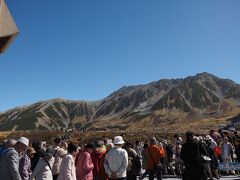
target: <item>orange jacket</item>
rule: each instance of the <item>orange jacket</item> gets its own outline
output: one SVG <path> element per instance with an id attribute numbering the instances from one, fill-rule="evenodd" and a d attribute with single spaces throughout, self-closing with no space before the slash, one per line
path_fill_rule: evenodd
<path id="1" fill-rule="evenodd" d="M 160 146 L 154 145 L 150 145 L 149 147 L 144 150 L 144 155 L 146 159 L 147 163 L 147 165 L 146 169 L 149 170 L 153 169 L 155 163 L 156 164 L 160 164 L 161 157 L 162 159 L 165 155 L 164 149 L 159 147 Z M 151 152 L 151 156 L 150 154 Z"/>

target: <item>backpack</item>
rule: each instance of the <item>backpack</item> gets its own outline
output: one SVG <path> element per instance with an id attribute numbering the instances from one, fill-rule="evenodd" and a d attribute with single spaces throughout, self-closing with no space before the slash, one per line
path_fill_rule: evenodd
<path id="1" fill-rule="evenodd" d="M 132 157 L 128 157 L 128 162 L 127 171 L 131 171 L 133 166 L 133 158 Z"/>
<path id="2" fill-rule="evenodd" d="M 134 163 L 134 157 L 133 159 L 135 152 L 135 150 L 134 150 L 130 148 L 129 147 L 128 154 L 128 163 L 127 170 L 128 172 L 132 170 Z"/>

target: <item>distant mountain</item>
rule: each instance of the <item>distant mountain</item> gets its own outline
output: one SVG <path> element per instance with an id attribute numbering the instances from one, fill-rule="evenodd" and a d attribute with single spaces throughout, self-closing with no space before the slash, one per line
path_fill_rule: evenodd
<path id="1" fill-rule="evenodd" d="M 39 102 L 29 106 L 15 108 L 4 113 L 0 114 L 0 130 L 16 130 L 39 129 L 49 129 L 70 128 L 74 127 L 81 128 L 130 128 L 138 127 L 139 123 L 146 121 L 153 121 L 157 126 L 160 121 L 195 120 L 205 118 L 224 116 L 240 110 L 240 85 L 228 79 L 222 79 L 208 73 L 201 73 L 194 76 L 190 76 L 183 79 L 165 79 L 157 81 L 144 85 L 124 87 L 114 92 L 107 97 L 99 101 L 94 102 L 76 101 L 57 99 Z"/>
<path id="2" fill-rule="evenodd" d="M 124 111 L 144 111 L 149 110 L 159 97 L 161 97 L 166 94 L 169 90 L 178 85 L 181 81 L 182 80 L 161 80 L 159 81 L 150 83 L 146 85 L 123 87 L 117 91 L 108 96 L 107 98 L 103 99 L 96 111 L 96 117 L 98 117 L 120 113 Z"/>
<path id="3" fill-rule="evenodd" d="M 94 116 L 96 104 L 82 101 L 71 101 L 59 99 L 54 99 L 52 100 L 39 102 L 29 106 L 18 108 L 13 109 L 6 112 L 0 115 L 0 130 L 10 130 L 14 129 L 18 130 L 39 129 L 57 129 L 61 127 L 63 128 L 70 127 L 78 125 L 79 126 L 84 125 L 87 121 L 92 121 L 92 117 Z"/>

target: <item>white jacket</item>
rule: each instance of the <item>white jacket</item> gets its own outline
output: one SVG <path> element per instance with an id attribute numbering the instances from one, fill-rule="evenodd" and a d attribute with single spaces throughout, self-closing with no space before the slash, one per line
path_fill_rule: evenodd
<path id="1" fill-rule="evenodd" d="M 67 154 L 67 151 L 62 148 L 61 148 L 57 146 L 55 149 L 54 158 L 55 159 L 54 162 L 52 169 L 52 174 L 55 175 L 59 174 L 61 162 L 62 162 L 62 158 Z"/>
<path id="2" fill-rule="evenodd" d="M 114 148 L 108 151 L 105 157 L 104 163 L 104 167 L 106 172 L 111 179 L 111 177 L 112 173 L 116 173 L 117 177 L 115 178 L 123 178 L 127 177 L 126 170 L 127 170 L 128 162 L 128 155 L 127 151 L 119 147 L 114 147 Z"/>
<path id="3" fill-rule="evenodd" d="M 59 171 L 58 179 L 56 180 L 77 180 L 76 177 L 76 172 L 75 161 L 74 157 L 70 154 L 67 155 L 66 154 L 62 161 L 60 168 L 60 173 Z"/>
<path id="4" fill-rule="evenodd" d="M 40 159 L 33 172 L 29 179 L 30 180 L 34 180 L 32 179 L 39 180 L 52 180 L 53 178 L 51 169 L 54 161 L 54 158 L 52 158 L 49 162 L 49 166 L 48 164 L 43 158 L 40 158 Z M 49 167 L 50 164 L 51 168 Z"/>

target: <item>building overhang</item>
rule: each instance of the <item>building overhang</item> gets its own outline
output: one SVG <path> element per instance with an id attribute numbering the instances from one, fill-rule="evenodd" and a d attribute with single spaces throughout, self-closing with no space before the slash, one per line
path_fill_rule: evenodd
<path id="1" fill-rule="evenodd" d="M 17 35 L 19 32 L 19 31 L 11 15 L 10 11 L 9 11 L 7 6 L 4 0 L 0 0 L 0 53 L 6 52 L 5 51 L 9 46 L 13 40 Z"/>

